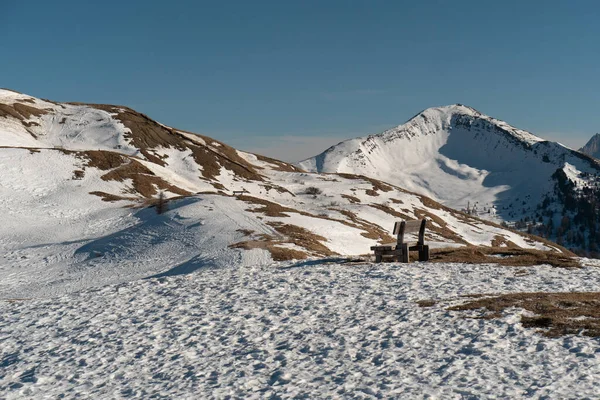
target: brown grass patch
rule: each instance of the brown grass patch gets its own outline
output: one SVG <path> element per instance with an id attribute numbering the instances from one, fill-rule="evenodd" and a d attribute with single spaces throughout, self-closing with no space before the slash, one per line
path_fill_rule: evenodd
<path id="1" fill-rule="evenodd" d="M 420 300 L 416 302 L 419 306 L 420 307 L 426 308 L 427 307 L 431 307 L 437 304 L 437 301 L 431 300 Z"/>
<path id="2" fill-rule="evenodd" d="M 459 311 L 483 309 L 487 311 L 483 318 L 498 318 L 504 310 L 513 307 L 526 309 L 536 315 L 532 317 L 522 316 L 521 322 L 525 328 L 542 328 L 544 336 L 555 337 L 566 335 L 582 335 L 594 337 L 600 336 L 600 292 L 571 292 L 569 293 L 516 293 L 482 298 L 460 305 L 447 308 L 451 311 Z"/>
<path id="3" fill-rule="evenodd" d="M 421 220 L 425 218 L 429 220 L 426 226 L 426 232 L 433 232 L 442 237 L 450 240 L 456 243 L 465 244 L 469 243 L 453 231 L 448 228 L 446 222 L 441 218 L 436 215 L 424 210 L 416 209 L 414 210 L 416 218 L 417 219 Z M 432 224 L 435 223 L 436 225 Z"/>
<path id="4" fill-rule="evenodd" d="M 375 179 L 362 175 L 358 175 L 343 173 L 339 173 L 335 174 L 344 178 L 352 180 L 362 180 L 370 183 L 373 187 L 372 191 L 377 191 L 379 190 L 383 192 L 388 192 L 396 189 L 404 192 L 404 190 L 395 186 L 391 185 Z"/>
<path id="5" fill-rule="evenodd" d="M 354 196 L 343 194 L 342 193 L 341 197 L 347 200 L 352 204 L 356 204 L 361 203 L 360 199 Z"/>
<path id="6" fill-rule="evenodd" d="M 376 240 L 380 243 L 388 243 L 396 240 L 388 234 L 388 232 L 377 225 L 365 220 L 358 218 L 355 214 L 350 211 L 341 209 L 337 211 L 351 220 L 353 224 L 350 224 L 344 221 L 338 221 L 366 232 L 361 233 L 362 236 L 371 239 Z"/>
<path id="7" fill-rule="evenodd" d="M 262 176 L 256 171 L 255 167 L 240 157 L 235 149 L 225 144 L 208 137 L 174 129 L 161 125 L 144 114 L 135 111 L 127 107 L 121 106 L 94 104 L 70 103 L 77 105 L 85 105 L 116 114 L 115 118 L 122 122 L 131 131 L 125 136 L 135 147 L 139 148 L 142 154 L 150 161 L 161 165 L 165 165 L 164 161 L 147 150 L 159 147 L 174 148 L 181 150 L 190 149 L 193 157 L 197 164 L 202 166 L 202 176 L 209 180 L 214 180 L 219 174 L 223 166 L 238 176 L 252 181 L 263 181 Z M 193 134 L 202 140 L 194 141 L 187 137 L 183 133 Z"/>
<path id="8" fill-rule="evenodd" d="M 412 218 L 406 214 L 401 213 L 384 204 L 379 204 L 373 203 L 368 205 L 371 207 L 380 210 L 395 217 L 399 218 L 403 220 L 410 220 L 414 219 Z"/>
<path id="9" fill-rule="evenodd" d="M 271 222 L 267 224 L 274 228 L 279 233 L 288 238 L 288 241 L 296 245 L 304 248 L 318 255 L 327 256 L 335 255 L 336 253 L 332 252 L 329 248 L 322 244 L 322 242 L 327 242 L 326 238 L 316 234 L 304 228 L 298 226 L 276 222 Z"/>
<path id="10" fill-rule="evenodd" d="M 367 195 L 375 197 L 375 196 L 379 196 L 379 194 L 376 190 L 372 189 L 367 189 L 365 192 Z"/>
<path id="11" fill-rule="evenodd" d="M 101 197 L 102 200 L 106 202 L 127 201 L 134 201 L 138 200 L 136 198 L 119 196 L 99 191 L 95 191 L 88 193 L 94 195 Z"/>
<path id="12" fill-rule="evenodd" d="M 287 189 L 277 185 L 271 184 L 265 184 L 260 186 L 266 190 L 266 191 L 268 194 L 270 190 L 275 190 L 279 193 L 287 193 L 291 195 L 292 197 L 296 197 L 296 195 L 291 192 Z"/>
<path id="13" fill-rule="evenodd" d="M 506 266 L 534 266 L 544 264 L 562 268 L 579 268 L 580 266 L 576 258 L 558 253 L 530 249 L 512 248 L 495 248 L 479 246 L 480 247 L 468 246 L 470 247 L 431 249 L 430 262 L 449 262 L 478 264 L 485 263 L 491 263 Z"/>
<path id="14" fill-rule="evenodd" d="M 238 248 L 248 250 L 260 248 L 269 251 L 274 261 L 302 260 L 307 258 L 309 254 L 298 250 L 280 247 L 278 247 L 276 241 L 262 240 L 251 240 L 233 244 L 228 247 L 233 248 Z"/>
<path id="15" fill-rule="evenodd" d="M 26 103 L 35 104 L 35 100 L 32 98 L 26 98 L 24 99 L 19 99 L 15 101 L 20 102 L 22 103 L 24 102 Z"/>
<path id="16" fill-rule="evenodd" d="M 286 172 L 306 172 L 303 170 L 293 165 L 274 159 L 257 154 L 254 154 L 259 161 L 265 162 L 273 166 L 273 170 L 277 171 Z"/>
<path id="17" fill-rule="evenodd" d="M 516 244 L 509 240 L 505 237 L 501 235 L 496 235 L 492 241 L 491 242 L 491 246 L 494 247 L 499 247 L 516 248 L 520 248 Z"/>
<path id="18" fill-rule="evenodd" d="M 32 116 L 39 117 L 43 115 L 48 114 L 48 110 L 39 109 L 25 104 L 18 103 L 14 103 L 12 106 L 16 112 L 17 111 L 24 119 L 30 119 L 31 117 Z"/>
<path id="19" fill-rule="evenodd" d="M 289 212 L 294 212 L 298 213 L 299 211 L 262 199 L 251 196 L 244 195 L 240 195 L 236 197 L 243 201 L 253 204 L 261 205 L 261 208 L 249 209 L 245 211 L 257 213 L 263 213 L 268 216 L 273 217 L 288 217 L 290 216 L 284 213 Z"/>
<path id="20" fill-rule="evenodd" d="M 102 180 L 123 182 L 127 179 L 131 179 L 133 188 L 135 192 L 146 198 L 151 198 L 157 194 L 158 190 L 168 191 L 182 196 L 191 195 L 192 193 L 172 185 L 156 175 L 137 160 L 120 154 L 107 151 L 85 151 L 78 153 L 78 156 L 88 161 L 85 167 L 94 167 L 104 171 L 109 171 L 101 177 Z"/>

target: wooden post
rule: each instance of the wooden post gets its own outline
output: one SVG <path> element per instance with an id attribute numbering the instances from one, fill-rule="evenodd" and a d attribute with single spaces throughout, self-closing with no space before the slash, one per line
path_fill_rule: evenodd
<path id="1" fill-rule="evenodd" d="M 420 246 L 423 246 L 424 244 L 424 236 L 427 220 L 424 218 L 421 223 L 420 229 L 419 230 L 418 243 L 416 243 Z"/>
<path id="2" fill-rule="evenodd" d="M 398 260 L 404 263 L 409 263 L 409 251 L 408 244 L 402 244 L 402 249 L 401 260 Z"/>
<path id="3" fill-rule="evenodd" d="M 429 250 L 429 246 L 427 245 L 423 245 L 419 251 L 419 261 L 428 261 L 430 256 Z"/>

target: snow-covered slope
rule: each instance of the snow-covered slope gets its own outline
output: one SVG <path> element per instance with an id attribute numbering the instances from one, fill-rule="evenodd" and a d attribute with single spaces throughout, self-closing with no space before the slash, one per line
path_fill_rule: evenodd
<path id="1" fill-rule="evenodd" d="M 211 138 L 182 131 L 160 124 L 126 107 L 101 105 L 61 104 L 3 90 L 0 94 L 0 206 L 3 222 L 0 227 L 0 275 L 0 297 L 27 297 L 44 294 L 57 294 L 90 286 L 121 282 L 163 273 L 178 274 L 209 266 L 219 267 L 268 263 L 272 260 L 299 259 L 311 256 L 350 256 L 368 253 L 370 245 L 391 242 L 391 229 L 395 220 L 428 217 L 431 221 L 426 240 L 439 247 L 463 245 L 506 246 L 561 251 L 557 246 L 537 238 L 519 234 L 444 207 L 428 198 L 376 180 L 355 175 L 307 173 L 294 166 L 258 155 L 241 152 Z M 161 190 L 171 199 L 168 212 L 159 216 L 148 206 L 154 203 Z"/>
<path id="2" fill-rule="evenodd" d="M 553 142 L 546 141 L 530 133 L 513 127 L 504 122 L 487 116 L 463 104 L 428 109 L 420 113 L 404 124 L 379 134 L 345 141 L 312 158 L 302 161 L 298 165 L 306 170 L 314 172 L 361 174 L 388 182 L 428 196 L 452 208 L 472 211 L 476 207 L 475 213 L 484 218 L 498 221 L 538 220 L 541 215 L 538 208 L 546 197 L 552 197 L 556 184 L 555 173 L 560 169 L 575 183 L 576 189 L 581 189 L 594 180 L 585 178 L 586 174 L 596 176 L 600 170 L 598 163 L 589 157 Z"/>
<path id="3" fill-rule="evenodd" d="M 580 152 L 597 159 L 600 158 L 600 133 L 596 133 L 595 135 L 591 137 L 589 141 L 581 148 L 579 150 Z"/>
<path id="4" fill-rule="evenodd" d="M 183 399 L 225 398 L 256 399 L 276 398 L 437 399 L 591 399 L 598 398 L 598 338 L 575 334 L 557 338 L 546 337 L 520 324 L 521 316 L 531 316 L 519 307 L 503 314 L 501 319 L 482 318 L 483 312 L 468 314 L 446 310 L 448 304 L 460 303 L 464 295 L 483 295 L 491 293 L 595 291 L 600 283 L 600 268 L 588 267 L 567 271 L 547 266 L 510 268 L 487 265 L 442 264 L 414 265 L 383 264 L 352 266 L 335 264 L 289 263 L 222 270 L 204 270 L 192 275 L 161 279 L 148 279 L 81 292 L 57 298 L 0 302 L 0 397 L 8 399 L 82 398 L 105 399 L 133 398 L 138 399 L 164 398 Z M 442 300 L 433 307 L 419 307 L 418 300 Z"/>

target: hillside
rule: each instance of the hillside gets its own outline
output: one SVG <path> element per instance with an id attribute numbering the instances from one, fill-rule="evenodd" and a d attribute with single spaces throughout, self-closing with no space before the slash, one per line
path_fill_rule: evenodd
<path id="1" fill-rule="evenodd" d="M 216 140 L 163 125 L 127 107 L 72 103 L 57 103 L 2 89 L 0 98 L 0 207 L 4 211 L 0 239 L 1 297 L 25 297 L 63 293 L 87 287 L 127 281 L 159 274 L 182 274 L 202 268 L 267 264 L 275 260 L 303 259 L 309 257 L 344 257 L 366 254 L 372 244 L 392 241 L 390 231 L 396 218 L 431 218 L 427 239 L 435 247 L 476 245 L 562 251 L 559 247 L 538 238 L 520 234 L 445 207 L 426 197 L 374 179 L 356 175 L 308 173 L 293 165 L 234 149 Z M 158 216 L 152 207 L 161 191 L 170 199 L 167 212 Z"/>
<path id="2" fill-rule="evenodd" d="M 324 173 L 347 173 L 360 174 L 388 182 L 430 197 L 451 208 L 462 210 L 499 223 L 507 222 L 511 225 L 543 235 L 584 253 L 595 248 L 600 238 L 595 236 L 596 229 L 585 224 L 582 218 L 576 222 L 579 210 L 570 206 L 574 199 L 582 197 L 586 188 L 595 187 L 600 169 L 598 162 L 590 157 L 565 147 L 558 143 L 548 141 L 462 105 L 426 109 L 404 124 L 379 134 L 344 141 L 311 158 L 297 164 L 308 171 Z M 598 225 L 597 215 L 593 215 L 594 224 Z"/>

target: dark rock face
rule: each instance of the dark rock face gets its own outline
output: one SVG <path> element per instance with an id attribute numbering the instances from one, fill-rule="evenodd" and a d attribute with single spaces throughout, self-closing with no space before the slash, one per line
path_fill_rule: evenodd
<path id="1" fill-rule="evenodd" d="M 596 158 L 600 158 L 600 133 L 596 133 L 581 149 L 579 149 L 580 152 L 592 157 Z"/>

